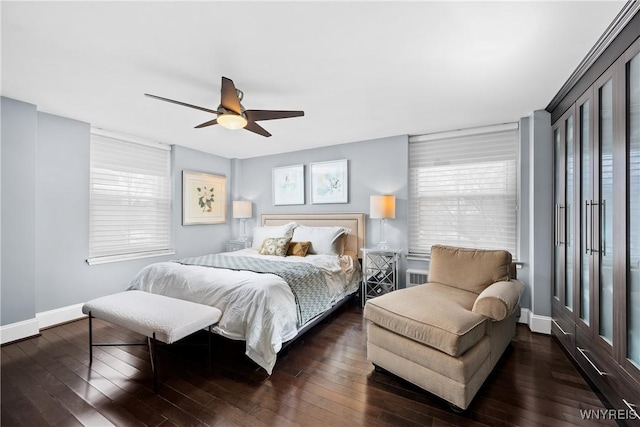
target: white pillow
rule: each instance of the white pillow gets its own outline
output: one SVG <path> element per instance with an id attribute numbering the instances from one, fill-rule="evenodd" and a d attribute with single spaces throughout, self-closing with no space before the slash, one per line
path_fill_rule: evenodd
<path id="1" fill-rule="evenodd" d="M 300 242 L 305 241 L 312 242 L 308 252 L 310 254 L 319 254 L 342 255 L 344 250 L 344 242 L 343 237 L 350 232 L 350 229 L 338 226 L 324 227 L 311 227 L 302 225 L 296 227 L 293 232 L 292 241 Z"/>
<path id="2" fill-rule="evenodd" d="M 269 226 L 255 227 L 252 244 L 252 249 L 260 250 L 261 246 L 265 239 L 270 238 L 291 237 L 293 230 L 297 224 L 294 222 L 292 222 L 278 226 Z"/>

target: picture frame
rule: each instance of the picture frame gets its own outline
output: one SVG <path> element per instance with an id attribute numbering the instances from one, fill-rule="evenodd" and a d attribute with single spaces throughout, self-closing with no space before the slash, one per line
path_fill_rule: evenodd
<path id="1" fill-rule="evenodd" d="M 227 205 L 226 194 L 226 176 L 184 170 L 182 171 L 183 193 L 183 212 L 182 225 L 220 224 L 226 222 L 226 210 Z"/>
<path id="2" fill-rule="evenodd" d="M 310 163 L 311 184 L 311 204 L 317 204 L 348 203 L 348 159 L 331 161 Z"/>
<path id="3" fill-rule="evenodd" d="M 276 167 L 272 169 L 272 186 L 273 206 L 284 205 L 301 205 L 305 204 L 305 182 L 304 165 L 296 165 L 280 167 Z"/>

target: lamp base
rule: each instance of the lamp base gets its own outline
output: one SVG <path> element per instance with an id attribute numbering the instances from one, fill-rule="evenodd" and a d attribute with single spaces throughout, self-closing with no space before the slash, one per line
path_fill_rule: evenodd
<path id="1" fill-rule="evenodd" d="M 387 244 L 386 233 L 386 218 L 381 218 L 380 223 L 380 240 L 377 246 L 378 250 L 387 250 L 389 249 L 389 245 Z"/>
<path id="2" fill-rule="evenodd" d="M 241 218 L 241 228 L 240 232 L 238 236 L 238 240 L 241 241 L 245 242 L 248 240 L 248 236 L 246 234 L 246 229 L 245 218 Z"/>

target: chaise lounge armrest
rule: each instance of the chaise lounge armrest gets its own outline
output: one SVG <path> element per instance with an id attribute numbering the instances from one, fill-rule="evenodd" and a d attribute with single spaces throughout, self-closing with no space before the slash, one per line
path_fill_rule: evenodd
<path id="1" fill-rule="evenodd" d="M 510 279 L 512 280 L 495 282 L 483 290 L 478 296 L 473 306 L 472 311 L 490 318 L 496 321 L 504 320 L 514 312 L 518 305 L 521 293 L 524 289 L 524 284 L 518 280 Z"/>

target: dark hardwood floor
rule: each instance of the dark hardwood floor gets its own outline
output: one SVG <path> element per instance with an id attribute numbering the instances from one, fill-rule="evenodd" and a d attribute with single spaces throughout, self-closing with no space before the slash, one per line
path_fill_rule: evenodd
<path id="1" fill-rule="evenodd" d="M 360 307 L 348 306 L 295 342 L 279 360 L 270 377 L 244 356 L 244 344 L 215 337 L 212 370 L 207 370 L 206 348 L 190 345 L 165 347 L 159 350 L 160 386 L 158 395 L 153 395 L 151 369 L 146 347 L 95 347 L 93 365 L 89 366 L 88 341 L 88 320 L 81 320 L 44 330 L 41 336 L 3 346 L 1 350 L 1 426 L 149 425 L 158 426 L 425 426 L 554 426 L 591 425 L 580 418 L 580 409 L 604 409 L 603 405 L 551 337 L 529 333 L 527 326 L 519 325 L 517 336 L 466 412 L 454 414 L 445 402 L 391 375 L 375 372 L 366 358 L 366 325 Z M 144 341 L 142 336 L 99 320 L 94 320 L 95 341 Z M 193 337 L 190 341 L 206 340 L 204 333 Z"/>

